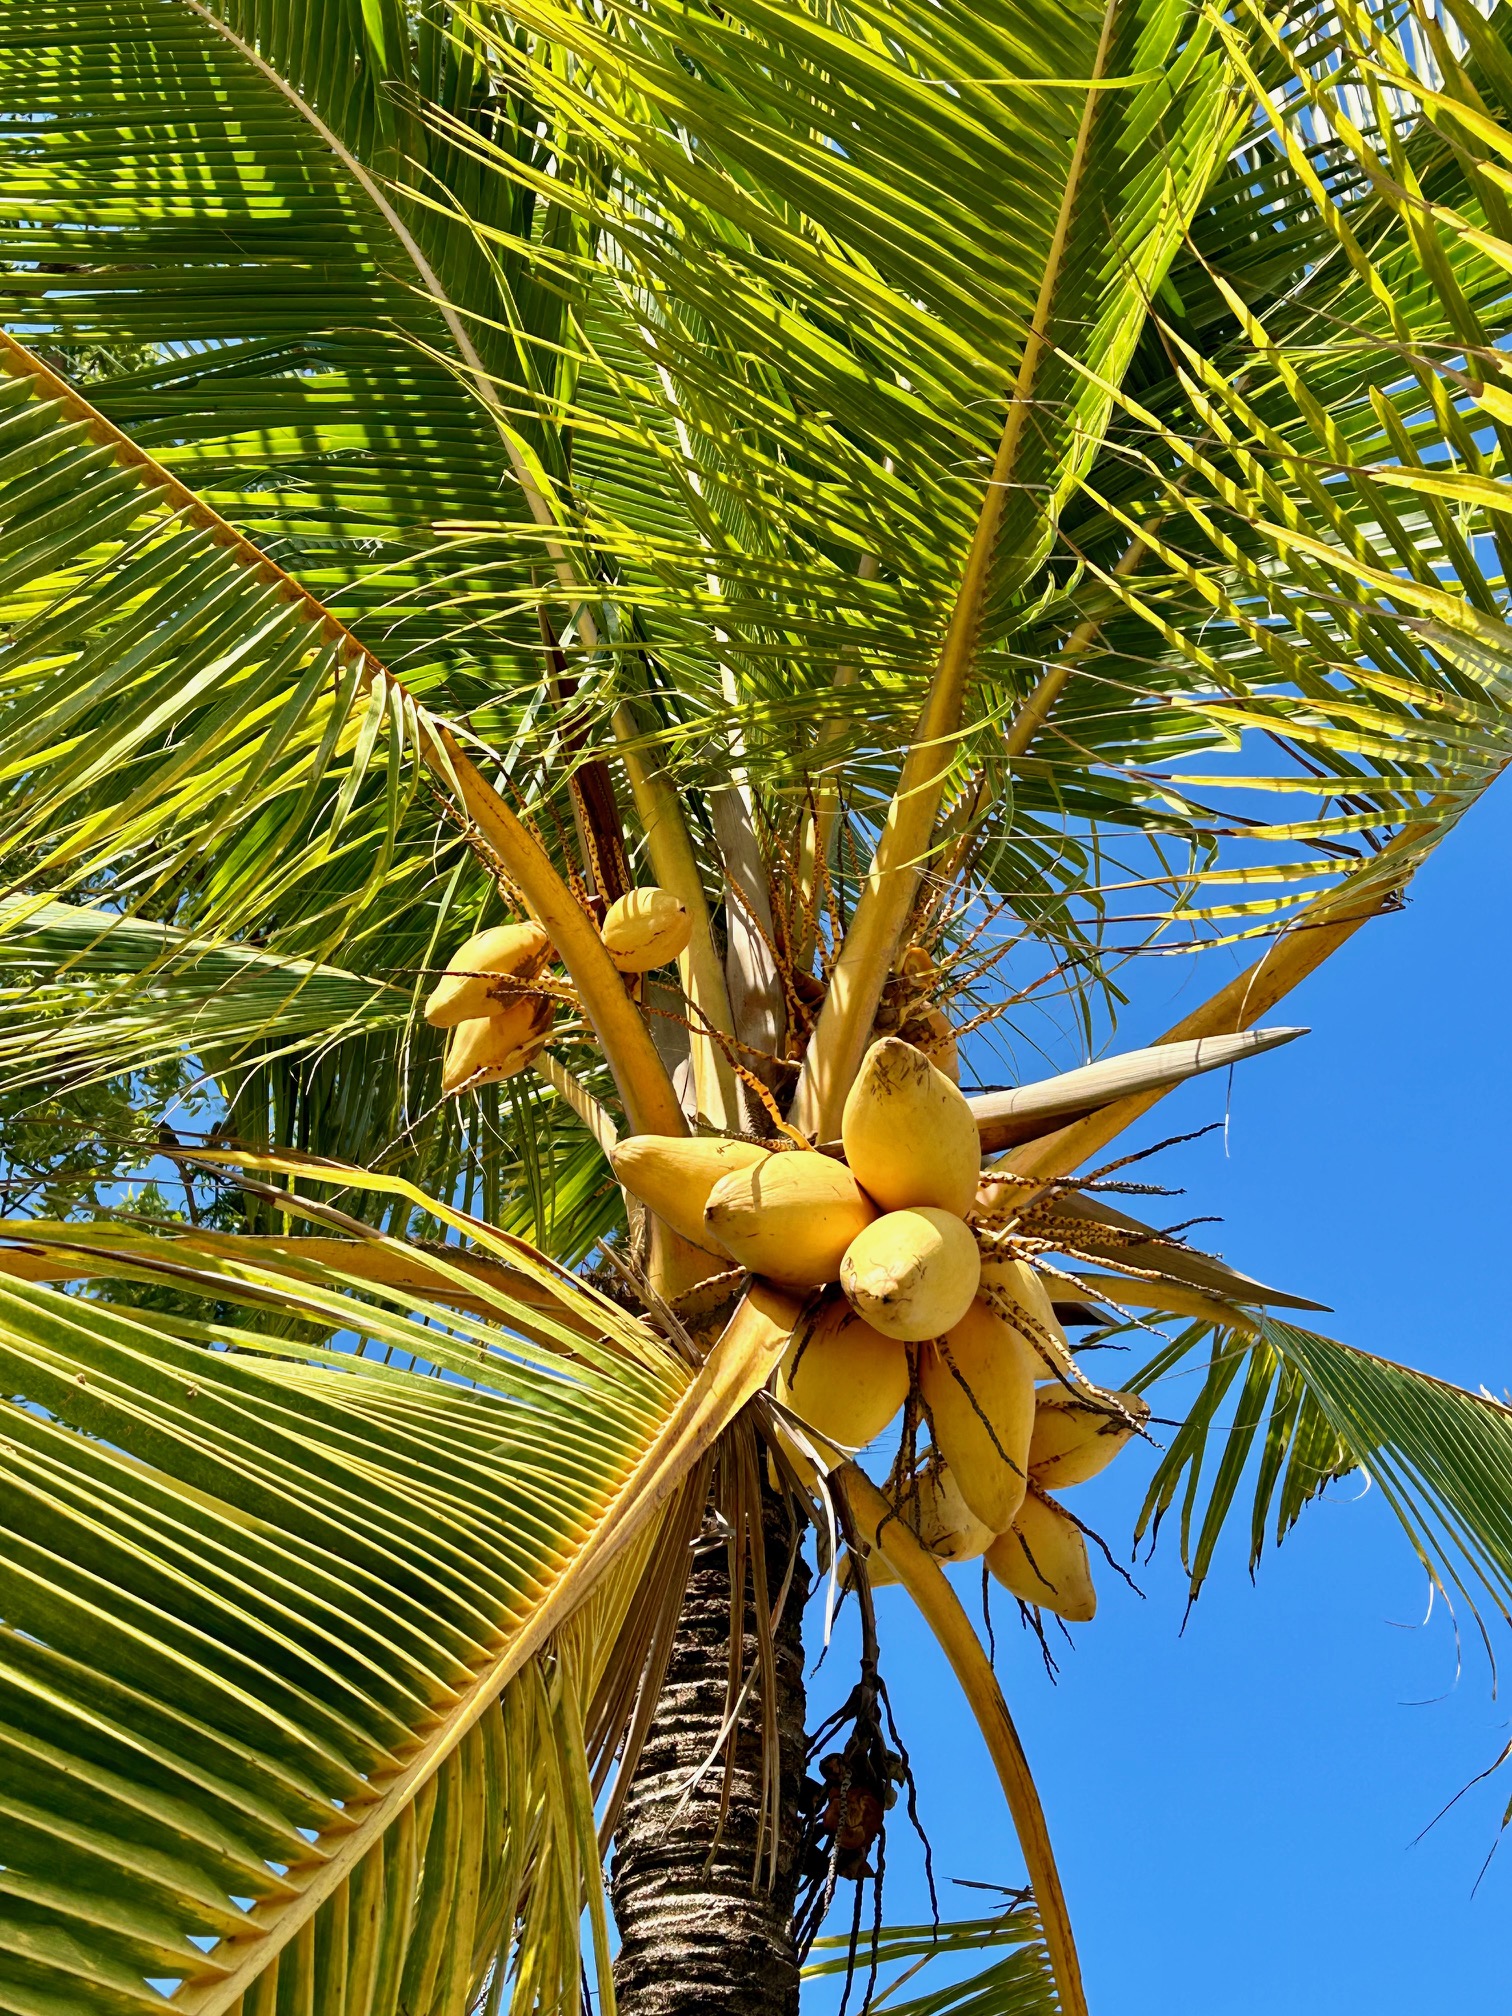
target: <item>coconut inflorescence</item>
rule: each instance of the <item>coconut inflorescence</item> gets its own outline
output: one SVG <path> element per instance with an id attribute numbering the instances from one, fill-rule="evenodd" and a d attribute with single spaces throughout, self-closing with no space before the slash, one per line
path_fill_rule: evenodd
<path id="1" fill-rule="evenodd" d="M 970 1108 L 957 1086 L 907 1041 L 885 1035 L 871 1045 L 844 1107 L 840 1154 L 719 1136 L 685 1140 L 636 1136 L 617 1145 L 611 1159 L 624 1187 L 684 1238 L 783 1288 L 830 1291 L 796 1337 L 778 1384 L 783 1403 L 829 1445 L 862 1448 L 900 1411 L 910 1389 L 912 1366 L 903 1346 L 942 1336 L 964 1321 L 976 1295 L 981 1267 L 976 1238 L 968 1222 L 980 1175 L 979 1134 Z M 604 937 L 613 959 L 627 971 L 640 935 L 654 938 L 658 919 L 677 922 L 652 900 L 662 892 L 633 891 L 605 918 Z"/>

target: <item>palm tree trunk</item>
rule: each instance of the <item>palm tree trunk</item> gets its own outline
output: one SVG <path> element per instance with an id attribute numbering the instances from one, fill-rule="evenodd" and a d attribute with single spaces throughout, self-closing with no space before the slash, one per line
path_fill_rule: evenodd
<path id="1" fill-rule="evenodd" d="M 729 1804 L 713 1855 L 725 1774 L 721 1758 L 683 1802 L 689 1781 L 714 1751 L 727 1710 L 730 1627 L 730 1565 L 722 1528 L 711 1513 L 705 1520 L 666 1680 L 615 1838 L 610 1890 L 622 1942 L 614 1973 L 621 2016 L 797 2016 L 799 1984 L 792 1925 L 800 1849 L 799 1795 L 804 1776 L 805 1698 L 801 1620 L 810 1578 L 800 1557 L 775 1636 L 781 1813 L 775 1882 L 770 1882 L 769 1849 L 757 1860 L 761 1783 L 761 1708 L 754 1687 L 738 1721 Z M 762 1490 L 767 1585 L 774 1602 L 788 1571 L 796 1535 L 782 1500 Z M 747 1590 L 742 1671 L 748 1674 L 757 1655 L 754 1611 Z"/>

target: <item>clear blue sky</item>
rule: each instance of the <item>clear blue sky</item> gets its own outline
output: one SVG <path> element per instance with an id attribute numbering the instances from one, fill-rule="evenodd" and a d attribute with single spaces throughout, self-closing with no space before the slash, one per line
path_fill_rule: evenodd
<path id="1" fill-rule="evenodd" d="M 1427 1584 L 1388 1508 L 1351 1479 L 1311 1509 L 1251 1587 L 1237 1524 L 1183 1635 L 1184 1584 L 1170 1539 L 1139 1573 L 1143 1602 L 1102 1569 L 1098 1619 L 1077 1631 L 1053 1686 L 1005 1602 L 998 1606 L 999 1674 L 1041 1786 L 1083 1956 L 1093 2016 L 1399 2016 L 1512 2009 L 1506 1926 L 1512 1899 L 1512 1838 L 1471 1895 L 1512 1790 L 1512 1767 L 1469 1794 L 1419 1842 L 1435 1813 L 1512 1739 L 1512 1707 L 1498 1703 L 1472 1625 L 1460 1645 L 1441 1604 L 1426 1625 Z M 1512 792 L 1504 785 L 1450 838 L 1416 883 L 1408 910 L 1370 925 L 1269 1020 L 1311 1025 L 1311 1035 L 1234 1073 L 1227 1154 L 1220 1134 L 1163 1158 L 1162 1177 L 1188 1187 L 1168 1218 L 1215 1210 L 1226 1222 L 1193 1233 L 1243 1269 L 1332 1305 L 1318 1329 L 1499 1396 L 1512 1384 L 1512 1173 L 1506 1144 L 1512 1129 Z M 988 1762 L 945 1668 L 895 1589 L 878 1593 L 885 1673 L 918 1768 L 938 1875 L 1014 1883 L 1022 1868 Z M 1138 1449 L 1076 1495 L 1077 1509 L 1125 1547 L 1152 1458 Z M 927 1916 L 920 1869 L 899 1812 L 890 1836 L 889 1920 Z M 1222 1117 L 1228 1084 L 1215 1073 L 1164 1103 L 1149 1139 Z M 1123 1025 L 1117 1048 L 1151 1039 L 1173 1017 L 1174 965 L 1165 998 Z M 818 1700 L 852 1677 L 853 1640 L 843 1631 L 815 1687 Z M 1191 1003 L 1223 977 L 1214 957 L 1180 972 Z M 980 1901 L 941 1882 L 945 1912 L 966 1916 Z M 1512 1631 L 1495 1636 L 1512 1701 Z M 957 1571 L 962 1595 L 976 1605 L 975 1574 Z"/>

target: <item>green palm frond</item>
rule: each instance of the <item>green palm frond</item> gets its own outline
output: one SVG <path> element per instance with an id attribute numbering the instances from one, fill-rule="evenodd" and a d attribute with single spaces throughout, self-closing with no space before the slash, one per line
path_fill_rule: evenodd
<path id="1" fill-rule="evenodd" d="M 0 1955 L 5 1990 L 81 2012 L 160 2007 L 158 1983 L 182 1981 L 174 2000 L 198 2012 L 262 2009 L 277 1994 L 314 1996 L 313 2007 L 461 2012 L 520 1943 L 523 1995 L 565 2008 L 578 1992 L 580 1907 L 599 1882 L 588 1769 L 611 1758 L 623 1725 L 602 1719 L 643 1656 L 646 1578 L 684 1572 L 687 1506 L 671 1487 L 693 1472 L 692 1518 L 702 1510 L 701 1440 L 686 1441 L 691 1377 L 648 1330 L 518 1244 L 472 1225 L 487 1264 L 459 1274 L 460 1252 L 361 1241 L 345 1264 L 326 1240 L 255 1242 L 118 1229 L 101 1245 L 86 1226 L 14 1227 L 27 1243 L 0 1272 L 0 1350 L 7 1394 L 0 1738 L 7 1752 Z M 71 1269 L 166 1279 L 202 1305 L 199 1315 L 157 1319 L 20 1278 L 29 1255 Z M 253 1318 L 264 1305 L 303 1319 L 307 1341 L 267 1334 Z M 397 1287 L 360 1265 L 369 1250 L 403 1262 Z M 344 1336 L 344 1349 L 312 1345 L 310 1332 Z M 321 1166 L 325 1183 L 362 1175 Z"/>
<path id="2" fill-rule="evenodd" d="M 31 333 L 61 363 L 127 343 L 156 354 L 97 387 L 113 416 L 308 578 L 350 610 L 379 608 L 391 656 L 431 661 L 457 629 L 457 615 L 427 608 L 427 594 L 456 571 L 456 547 L 433 565 L 432 521 L 497 508 L 496 430 L 435 346 L 448 335 L 423 293 L 419 267 L 390 221 L 392 199 L 408 210 L 422 261 L 440 263 L 450 295 L 471 310 L 479 278 L 495 303 L 492 274 L 466 226 L 444 223 L 384 193 L 393 171 L 458 177 L 470 205 L 491 221 L 522 221 L 506 199 L 502 218 L 466 163 L 425 133 L 418 103 L 467 104 L 477 70 L 436 14 L 409 25 L 400 13 L 227 8 L 224 33 L 208 10 L 185 4 L 166 11 L 147 0 L 49 0 L 3 48 L 9 114 L 0 125 L 0 182 L 5 192 L 6 319 Z M 513 276 L 532 328 L 545 334 L 562 309 L 525 274 Z M 485 631 L 469 622 L 465 654 L 476 664 Z M 530 632 L 505 620 L 500 634 L 513 651 Z M 262 37 L 261 60 L 236 36 Z"/>
<path id="3" fill-rule="evenodd" d="M 929 8 L 857 16 L 852 47 L 803 14 L 759 8 L 630 10 L 609 29 L 565 4 L 531 10 L 543 51 L 499 50 L 615 173 L 588 214 L 639 283 L 616 290 L 643 362 L 637 374 L 617 344 L 612 369 L 641 417 L 636 438 L 615 431 L 585 508 L 601 511 L 621 601 L 646 582 L 645 634 L 666 664 L 666 705 L 682 711 L 686 756 L 722 746 L 712 724 L 738 688 L 744 737 L 790 786 L 810 758 L 802 726 L 832 713 L 858 804 L 889 785 L 872 749 L 897 745 L 951 605 L 996 441 L 992 388 L 1013 386 L 1039 284 L 1053 288 L 1061 266 L 1035 268 L 1055 215 L 1032 206 L 1074 149 L 1076 94 L 982 86 L 1037 59 L 1042 77 L 1089 73 L 1101 14 L 1054 9 L 1055 54 L 1034 40 L 1035 10 L 1014 10 L 1027 55 L 1003 56 L 995 16 Z M 1329 875 L 1331 849 L 1419 802 L 1443 743 L 1435 724 L 1465 702 L 1485 739 L 1467 765 L 1500 760 L 1497 695 L 1481 704 L 1451 660 L 1435 664 L 1384 589 L 1407 551 L 1423 585 L 1419 619 L 1456 572 L 1478 607 L 1492 592 L 1463 536 L 1382 506 L 1374 465 L 1467 433 L 1450 413 L 1419 420 L 1402 337 L 1431 354 L 1449 326 L 1420 283 L 1394 327 L 1374 299 L 1414 257 L 1410 232 L 1347 156 L 1278 214 L 1272 137 L 1262 131 L 1209 178 L 1193 161 L 1195 218 L 1171 269 L 1183 317 L 1150 312 L 1164 270 L 1129 160 L 1091 148 L 1086 212 L 1113 243 L 1126 228 L 1152 260 L 1115 315 L 1130 358 L 1056 356 L 1071 390 L 1035 404 L 1035 453 L 1047 453 L 1058 414 L 1074 432 L 1055 553 L 987 617 L 977 656 L 972 755 L 984 768 L 984 841 L 999 847 L 1000 885 L 1022 903 L 1036 846 L 1066 846 L 1066 823 L 1217 839 L 1227 816 L 1212 756 L 1280 734 L 1359 802 L 1281 809 L 1254 837 L 1305 850 L 1293 874 Z M 1213 91 L 1276 59 L 1257 14 L 1227 71 L 1196 32 L 1180 57 L 1194 73 L 1181 109 L 1214 130 Z M 1273 239 L 1275 267 L 1252 293 L 1211 269 L 1213 223 L 1242 201 Z M 1286 305 L 1331 232 L 1369 233 L 1363 273 L 1344 265 L 1326 322 L 1300 323 Z M 1007 762 L 996 735 L 1078 636 L 1048 736 L 1020 763 Z M 1185 155 L 1145 84 L 1103 94 L 1169 168 L 1176 214 Z M 1280 860 L 1225 872 L 1258 888 L 1251 902 L 1207 905 L 1214 930 L 1272 929 L 1294 897 L 1271 892 Z M 907 196 L 879 213 L 870 126 L 906 126 Z M 656 534 L 640 535 L 623 484 L 635 438 L 656 481 Z M 1246 792 L 1312 793 L 1301 766 L 1235 779 Z M 1491 257 L 1463 283 L 1494 312 L 1505 274 Z M 686 523 L 681 560 L 665 539 L 676 472 Z M 682 652 L 666 629 L 666 602 L 698 614 Z M 545 53 L 565 40 L 581 60 L 564 80 Z M 1113 35 L 1136 37 L 1138 9 L 1110 9 Z M 1146 556 L 1132 583 L 1114 565 L 1133 546 Z M 1033 536 L 1004 537 L 1010 570 Z M 855 578 L 860 554 L 880 563 L 875 583 Z"/>
<path id="4" fill-rule="evenodd" d="M 459 1202 L 556 1257 L 576 1261 L 623 1222 L 624 1203 L 595 1137 L 556 1091 L 536 1077 L 482 1090 L 462 1109 L 440 1097 L 441 1038 L 413 1015 L 419 979 L 396 984 L 232 941 L 207 944 L 181 929 L 86 906 L 10 899 L 23 921 L 0 935 L 0 1110 L 9 1131 L 34 1132 L 51 1100 L 90 1106 L 81 1092 L 119 1093 L 129 1123 L 121 1140 L 100 1143 L 100 1155 L 118 1154 L 118 1176 L 158 1151 L 157 1128 L 214 1133 L 263 1151 L 291 1141 L 318 1152 L 335 1143 L 369 1170 L 399 1167 L 419 1186 L 460 1181 Z M 586 1091 L 602 1100 L 613 1095 L 602 1060 L 568 1031 L 556 1047 Z M 389 1227 L 413 1230 L 408 1205 L 378 1200 Z"/>
<path id="5" fill-rule="evenodd" d="M 22 913 L 18 927 L 0 931 L 0 1003 L 12 1018 L 24 1009 L 29 1019 L 16 1034 L 0 1038 L 0 1067 L 14 1088 L 131 1073 L 186 1050 L 208 1060 L 232 1054 L 254 1041 L 298 1044 L 319 1036 L 329 1045 L 366 1033 L 407 1028 L 413 1013 L 415 986 L 397 986 L 317 962 L 280 956 L 234 941 L 205 945 L 180 928 L 82 905 L 53 902 L 39 907 L 13 897 L 6 908 Z M 117 1013 L 110 983 L 125 980 L 123 987 Z"/>
<path id="6" fill-rule="evenodd" d="M 1132 1384 L 1145 1392 L 1180 1367 L 1203 1370 L 1202 1384 L 1153 1477 L 1136 1527 L 1136 1539 L 1157 1528 L 1179 1500 L 1180 1549 L 1195 1599 L 1208 1575 L 1224 1528 L 1249 1500 L 1249 1566 L 1257 1567 L 1268 1543 L 1278 1544 L 1307 1504 L 1334 1479 L 1359 1469 L 1383 1493 L 1432 1581 L 1447 1594 L 1459 1594 L 1477 1616 L 1481 1605 L 1512 1618 L 1512 1529 L 1507 1481 L 1512 1477 L 1512 1409 L 1497 1401 L 1268 1316 L 1254 1315 L 1243 1331 L 1193 1324 L 1152 1360 Z"/>
<path id="7" fill-rule="evenodd" d="M 501 509 L 412 500 L 407 485 L 456 461 L 435 441 L 393 460 L 324 428 L 318 384 L 279 356 L 237 364 L 235 340 L 173 362 L 180 404 L 287 399 L 325 474 L 308 482 L 310 544 L 275 546 L 423 692 L 456 704 L 534 779 L 555 764 L 561 720 L 541 710 L 540 604 L 582 687 L 575 705 L 590 733 L 627 691 L 687 788 L 728 776 L 733 744 L 780 828 L 809 769 L 846 768 L 860 834 L 884 797 L 957 587 L 1006 402 L 1043 287 L 1088 289 L 1059 310 L 1088 346 L 1055 344 L 1036 383 L 1018 513 L 995 547 L 1007 572 L 981 632 L 968 734 L 953 787 L 983 892 L 1087 959 L 1160 939 L 1173 915 L 1199 938 L 1266 932 L 1404 817 L 1448 817 L 1502 760 L 1496 509 L 1474 485 L 1485 464 L 1445 342 L 1496 333 L 1506 291 L 1493 205 L 1429 223 L 1376 172 L 1373 134 L 1320 136 L 1304 27 L 1251 8 L 1224 27 L 1157 6 L 1034 9 L 969 10 L 648 9 L 600 20 L 568 4 L 535 7 L 513 32 L 484 9 L 458 13 L 453 40 L 383 36 L 323 9 L 315 36 L 229 6 L 224 26 L 308 101 L 308 117 L 204 15 L 188 12 L 163 49 L 246 107 L 245 145 L 277 132 L 267 167 L 329 191 L 343 259 L 385 287 L 383 367 L 449 357 L 453 396 Z M 21 53 L 26 78 L 73 76 L 128 110 L 72 175 L 68 230 L 89 232 L 112 194 L 153 248 L 130 308 L 174 340 L 179 289 L 197 284 L 182 234 L 245 189 L 217 138 L 172 131 L 204 177 L 206 213 L 154 183 L 133 63 L 148 17 L 75 0 Z M 186 436 L 139 386 L 116 405 L 105 406 L 265 543 L 279 429 L 228 404 L 231 484 L 180 457 Z M 94 271 L 24 278 L 38 326 L 114 335 Z M 374 533 L 373 565 L 334 566 L 319 541 L 365 524 L 361 501 L 323 490 L 348 466 L 393 497 L 408 530 Z M 1419 181 L 1493 186 L 1467 155 L 1485 141 L 1418 120 L 1402 141 Z M 70 128 L 48 117 L 15 138 L 19 200 L 58 169 Z M 1393 43 L 1348 17 L 1327 86 L 1334 107 Z M 1117 252 L 1101 263 L 1070 237 L 1048 264 L 1082 114 L 1094 99 L 1070 223 Z M 419 543 L 440 555 L 445 588 L 396 581 L 391 611 L 363 597 Z M 1000 732 L 1050 676 L 1056 692 L 1030 751 L 1005 752 Z M 512 474 L 511 454 L 539 478 L 570 589 Z M 270 260 L 310 242 L 280 194 L 264 219 Z M 1394 482 L 1403 459 L 1443 469 L 1444 498 Z M 497 618 L 513 674 L 475 678 Z M 262 315 L 309 321 L 246 268 Z M 452 331 L 458 315 L 497 403 L 490 411 Z M 711 882 L 721 879 L 696 797 L 690 803 Z M 1448 294 L 1431 236 L 1452 236 Z M 374 365 L 369 400 L 381 412 L 390 382 Z M 430 642 L 402 642 L 423 603 Z M 1112 89 L 1079 88 L 1102 59 Z M 318 144 L 323 121 L 350 161 Z M 1298 294 L 1321 257 L 1328 281 Z"/>
<path id="8" fill-rule="evenodd" d="M 270 566 L 255 571 L 243 553 L 217 542 L 217 521 L 116 446 L 90 439 L 88 410 L 62 411 L 48 381 L 27 375 L 0 384 L 0 421 L 10 441 L 0 507 L 9 628 L 0 673 L 9 697 L 10 807 L 3 843 L 16 882 L 65 892 L 99 880 L 115 864 L 136 906 L 170 907 L 207 932 L 243 927 L 273 904 L 309 916 L 315 941 L 331 942 L 386 884 L 415 785 L 401 758 L 409 735 L 402 705 L 373 681 L 345 634 L 323 636 L 324 611 Z M 200 894 L 184 902 L 179 892 L 192 880 Z"/>
<path id="9" fill-rule="evenodd" d="M 1032 1905 L 1015 1901 L 997 1916 L 942 1921 L 935 1925 L 888 1926 L 858 1939 L 853 1964 L 868 1979 L 874 1964 L 879 1977 L 895 1968 L 903 1970 L 891 1979 L 879 1979 L 874 2000 L 862 2005 L 889 2009 L 891 2016 L 1052 2016 L 1061 2008 L 1045 1956 L 1038 1920 Z M 895 2001 L 898 1991 L 927 1968 L 946 1968 L 1003 1946 L 1012 1950 L 966 1977 Z M 805 1978 L 821 1978 L 847 1972 L 853 1963 L 849 1937 L 829 1936 L 815 1941 L 815 1952 L 825 1955 L 805 1968 Z"/>

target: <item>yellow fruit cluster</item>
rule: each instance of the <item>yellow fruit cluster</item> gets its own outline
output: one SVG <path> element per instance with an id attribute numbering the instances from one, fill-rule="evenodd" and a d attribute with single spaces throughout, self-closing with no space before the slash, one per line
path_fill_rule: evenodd
<path id="1" fill-rule="evenodd" d="M 423 1014 L 432 1026 L 450 1031 L 443 1066 L 442 1095 L 451 1096 L 514 1076 L 538 1056 L 549 1038 L 555 1003 L 547 993 L 529 991 L 551 958 L 552 947 L 545 931 L 532 922 L 494 927 L 470 938 L 455 952 L 443 976 L 426 1001 Z M 663 889 L 646 887 L 632 889 L 608 907 L 601 934 L 611 962 L 629 976 L 647 972 L 677 957 L 689 943 L 692 922 L 684 905 Z"/>
<path id="2" fill-rule="evenodd" d="M 993 1577 L 1025 1603 L 1049 1609 L 1069 1621 L 1087 1622 L 1095 1615 L 1096 1599 L 1085 1538 L 1079 1524 L 1050 1495 L 1100 1474 L 1148 1416 L 1148 1404 L 1135 1394 L 1066 1388 L 1057 1382 L 1040 1386 L 1036 1392 L 1024 1482 L 1010 1522 L 999 1531 L 970 1504 L 947 1463 L 932 1459 L 905 1492 L 903 1511 L 922 1543 L 941 1560 L 956 1562 L 983 1558 Z M 873 1583 L 896 1580 L 879 1553 L 872 1553 L 867 1568 Z"/>
<path id="3" fill-rule="evenodd" d="M 548 1039 L 555 1004 L 549 996 L 526 991 L 544 970 L 552 951 L 546 932 L 532 922 L 494 927 L 467 940 L 452 957 L 445 974 L 424 1003 L 427 1022 L 450 1031 L 443 1065 L 442 1092 L 447 1097 L 510 1077 L 530 1063 Z"/>
<path id="4" fill-rule="evenodd" d="M 862 1449 L 904 1408 L 915 1376 L 934 1444 L 925 1473 L 911 1485 L 910 1522 L 943 1560 L 985 1557 L 994 1574 L 1023 1599 L 1074 1617 L 1091 1616 L 1094 1602 L 1081 1530 L 1045 1495 L 1097 1473 L 1133 1431 L 1140 1402 L 1078 1390 L 1068 1346 L 1040 1277 L 1026 1262 L 991 1253 L 984 1263 L 969 1218 L 978 1200 L 981 1143 L 974 1115 L 956 1084 L 916 1043 L 885 1035 L 869 1049 L 842 1111 L 841 1154 L 773 1149 L 752 1140 L 632 1136 L 613 1150 L 613 1165 L 622 1184 L 686 1241 L 783 1289 L 816 1291 L 778 1371 L 778 1398 L 830 1451 Z M 534 1060 L 549 1039 L 554 998 L 536 986 L 553 950 L 540 926 L 519 922 L 480 932 L 460 947 L 424 1006 L 428 1022 L 449 1031 L 442 1081 L 447 1096 L 510 1077 Z M 601 935 L 613 964 L 629 976 L 651 971 L 686 949 L 692 928 L 686 908 L 665 890 L 634 888 L 608 908 Z M 1048 1370 L 1059 1380 L 1035 1389 Z"/>
<path id="5" fill-rule="evenodd" d="M 1071 1355 L 1042 1280 L 1028 1263 L 996 1254 L 983 1261 L 970 1223 L 980 1180 L 980 1138 L 973 1113 L 957 1086 L 912 1043 L 886 1036 L 870 1047 L 843 1109 L 840 1157 L 729 1139 L 634 1137 L 619 1144 L 611 1159 L 624 1186 L 685 1239 L 783 1288 L 817 1292 L 792 1338 L 777 1379 L 778 1398 L 828 1449 L 859 1450 L 881 1433 L 905 1405 L 914 1373 L 935 1446 L 916 1509 L 929 1545 L 946 1560 L 980 1557 L 1026 1600 L 1076 1616 L 1085 1612 L 1090 1587 L 1081 1532 L 1042 1493 L 1094 1475 L 1133 1431 L 1135 1403 L 1103 1402 L 1074 1385 Z"/>

